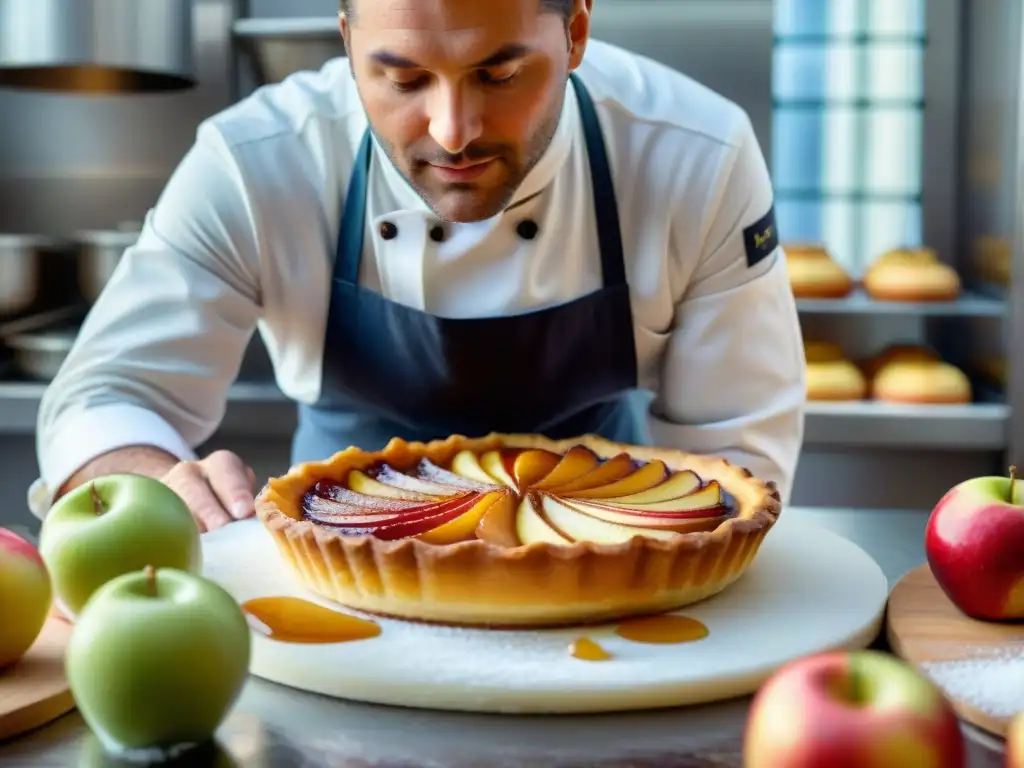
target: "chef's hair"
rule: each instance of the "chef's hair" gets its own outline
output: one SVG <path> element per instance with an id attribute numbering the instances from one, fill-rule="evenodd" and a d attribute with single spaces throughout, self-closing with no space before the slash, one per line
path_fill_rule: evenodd
<path id="1" fill-rule="evenodd" d="M 574 6 L 574 0 L 540 0 L 541 8 L 548 11 L 560 13 L 568 18 Z M 339 0 L 340 8 L 341 12 L 351 16 L 351 7 L 356 0 Z"/>

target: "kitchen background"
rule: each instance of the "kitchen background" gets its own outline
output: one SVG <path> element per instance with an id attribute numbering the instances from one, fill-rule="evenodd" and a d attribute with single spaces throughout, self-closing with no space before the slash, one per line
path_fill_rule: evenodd
<path id="1" fill-rule="evenodd" d="M 859 292 L 842 300 L 799 301 L 807 337 L 838 342 L 850 358 L 864 358 L 895 342 L 931 345 L 972 377 L 974 403 L 943 406 L 893 406 L 871 401 L 809 404 L 806 441 L 792 502 L 804 506 L 926 511 L 953 484 L 972 475 L 1004 471 L 1024 436 L 1023 388 L 1006 385 L 1024 375 L 1024 355 L 1008 354 L 1024 344 L 1023 281 L 1009 284 L 1009 265 L 1022 263 L 1019 238 L 1021 1 L 1011 0 L 597 0 L 593 35 L 662 60 L 733 98 L 750 112 L 774 174 L 780 230 L 785 241 L 821 241 L 844 269 L 857 278 L 880 253 L 899 246 L 929 245 L 960 274 L 964 290 L 957 301 L 927 304 L 873 302 Z M 342 53 L 335 27 L 336 0 L 194 0 L 192 19 L 197 87 L 173 91 L 82 94 L 15 88 L 0 71 L 0 313 L 0 338 L 0 480 L 5 499 L 0 525 L 31 524 L 24 493 L 37 474 L 33 439 L 36 411 L 45 380 L 73 337 L 76 304 L 87 306 L 192 139 L 199 121 L 266 82 Z M 286 469 L 295 408 L 279 394 L 257 335 L 231 395 L 222 427 L 206 448 L 233 448 L 265 476 Z M 11 29 L 0 29 L 0 64 L 12 46 Z M 0 0 L 0 26 L 6 17 L 22 0 Z M 41 326 L 32 318 L 57 309 L 56 324 Z"/>

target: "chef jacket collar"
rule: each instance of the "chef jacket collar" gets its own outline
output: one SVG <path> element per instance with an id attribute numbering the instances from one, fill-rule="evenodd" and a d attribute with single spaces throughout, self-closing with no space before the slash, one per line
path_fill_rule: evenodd
<path id="1" fill-rule="evenodd" d="M 567 82 L 561 115 L 553 138 L 541 158 L 528 174 L 507 207 L 510 208 L 540 192 L 552 182 L 568 157 L 579 128 L 578 105 L 573 87 Z M 396 208 L 400 210 L 430 213 L 430 209 L 395 166 L 374 135 L 373 142 L 375 159 L 374 164 L 382 171 L 385 183 L 393 194 Z"/>

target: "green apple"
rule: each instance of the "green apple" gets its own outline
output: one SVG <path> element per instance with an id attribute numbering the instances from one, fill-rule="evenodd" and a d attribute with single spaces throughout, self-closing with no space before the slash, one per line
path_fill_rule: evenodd
<path id="1" fill-rule="evenodd" d="M 250 629 L 240 606 L 227 591 L 207 578 L 181 570 L 150 568 L 122 575 L 100 587 L 87 602 L 75 625 L 65 657 L 68 682 L 81 715 L 102 745 L 113 754 L 130 753 L 164 757 L 210 741 L 236 700 L 247 677 L 251 651 Z"/>
<path id="2" fill-rule="evenodd" d="M 202 555 L 199 527 L 185 502 L 171 489 L 159 480 L 141 475 L 121 474 L 102 477 L 79 487 L 59 499 L 45 517 L 40 534 L 40 552 L 50 572 L 57 604 L 67 617 L 73 620 L 96 589 L 117 576 L 151 565 L 202 573 Z"/>

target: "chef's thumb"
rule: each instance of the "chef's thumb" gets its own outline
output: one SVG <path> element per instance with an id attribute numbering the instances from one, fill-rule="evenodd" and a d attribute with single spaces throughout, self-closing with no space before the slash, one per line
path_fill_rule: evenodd
<path id="1" fill-rule="evenodd" d="M 255 476 L 252 470 L 234 453 L 227 451 L 217 451 L 203 460 L 205 474 L 211 488 L 225 510 L 236 520 L 251 517 L 254 513 L 254 492 Z"/>

